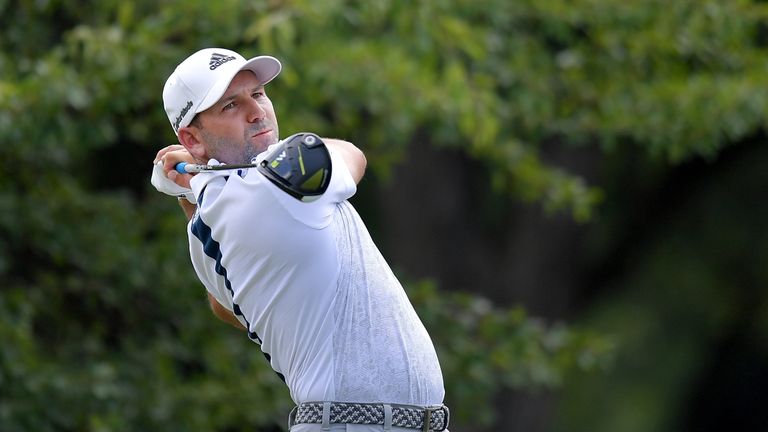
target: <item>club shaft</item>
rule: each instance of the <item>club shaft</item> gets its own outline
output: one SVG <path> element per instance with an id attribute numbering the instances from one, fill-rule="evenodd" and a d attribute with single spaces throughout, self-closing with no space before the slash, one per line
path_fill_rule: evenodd
<path id="1" fill-rule="evenodd" d="M 257 166 L 257 164 L 243 164 L 221 165 L 212 165 L 194 164 L 183 162 L 179 162 L 175 167 L 176 171 L 183 174 L 189 174 L 210 171 L 228 170 L 237 169 L 252 168 Z"/>

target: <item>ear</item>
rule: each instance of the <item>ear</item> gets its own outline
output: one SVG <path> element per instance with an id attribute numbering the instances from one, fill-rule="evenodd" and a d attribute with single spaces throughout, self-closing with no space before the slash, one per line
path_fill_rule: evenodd
<path id="1" fill-rule="evenodd" d="M 209 160 L 207 152 L 200 137 L 200 132 L 198 128 L 194 126 L 179 127 L 178 134 L 179 141 L 185 148 L 198 162 L 205 163 Z"/>

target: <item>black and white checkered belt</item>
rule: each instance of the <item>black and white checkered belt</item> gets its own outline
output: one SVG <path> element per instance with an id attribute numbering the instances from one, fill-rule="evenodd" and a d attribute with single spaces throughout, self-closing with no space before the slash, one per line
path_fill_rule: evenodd
<path id="1" fill-rule="evenodd" d="M 292 410 L 289 420 L 289 425 L 305 423 L 321 424 L 327 428 L 331 424 L 355 424 L 384 425 L 385 429 L 390 426 L 415 429 L 427 432 L 437 432 L 447 430 L 450 415 L 448 407 L 441 405 L 426 407 L 395 404 L 366 403 L 326 402 L 309 402 L 300 404 Z"/>

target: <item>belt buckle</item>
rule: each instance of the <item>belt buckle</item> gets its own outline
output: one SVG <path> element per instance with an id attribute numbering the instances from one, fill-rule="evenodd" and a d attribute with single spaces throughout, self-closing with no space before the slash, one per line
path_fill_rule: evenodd
<path id="1" fill-rule="evenodd" d="M 447 429 L 449 420 L 449 412 L 448 408 L 444 405 L 438 405 L 424 408 L 424 420 L 422 430 L 422 432 L 432 432 L 443 431 Z M 431 421 L 433 413 L 437 412 L 442 410 L 444 413 L 443 427 L 440 429 L 431 429 Z"/>

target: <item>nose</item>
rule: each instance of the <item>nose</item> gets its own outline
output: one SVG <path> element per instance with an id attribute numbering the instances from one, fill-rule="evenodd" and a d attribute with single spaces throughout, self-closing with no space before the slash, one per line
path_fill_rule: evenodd
<path id="1" fill-rule="evenodd" d="M 251 99 L 251 106 L 248 114 L 249 116 L 248 121 L 253 122 L 260 121 L 266 117 L 266 111 L 261 105 L 258 101 Z"/>

